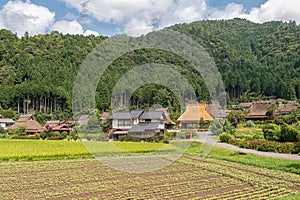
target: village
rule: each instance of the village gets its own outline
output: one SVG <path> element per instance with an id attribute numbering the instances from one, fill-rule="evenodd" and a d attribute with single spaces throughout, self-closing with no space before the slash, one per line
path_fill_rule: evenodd
<path id="1" fill-rule="evenodd" d="M 92 127 L 101 127 L 102 124 L 109 123 L 107 133 L 99 132 L 99 134 L 105 134 L 107 138 L 103 138 L 103 140 L 119 140 L 121 136 L 143 137 L 141 138 L 163 136 L 169 132 L 187 132 L 190 130 L 209 130 L 209 121 L 216 120 L 225 120 L 231 112 L 241 111 L 246 121 L 262 121 L 271 120 L 277 117 L 293 113 L 298 109 L 298 105 L 296 101 L 289 101 L 284 103 L 273 101 L 259 101 L 250 103 L 242 103 L 235 105 L 229 110 L 225 110 L 216 114 L 214 113 L 215 105 L 203 103 L 195 103 L 187 104 L 185 110 L 178 119 L 173 121 L 167 108 L 162 108 L 148 111 L 144 110 L 135 110 L 124 112 L 105 112 L 101 115 L 100 120 L 97 124 Z M 80 132 L 80 127 L 88 127 L 89 115 L 82 115 L 76 120 L 51 120 L 42 125 L 30 114 L 22 114 L 16 122 L 13 119 L 0 117 L 0 125 L 6 133 L 7 137 L 14 139 L 48 139 L 52 140 L 71 139 L 77 140 Z M 231 125 L 236 126 L 235 122 L 231 122 Z M 192 135 L 187 135 L 187 138 L 192 138 Z M 87 131 L 85 134 L 89 134 Z"/>

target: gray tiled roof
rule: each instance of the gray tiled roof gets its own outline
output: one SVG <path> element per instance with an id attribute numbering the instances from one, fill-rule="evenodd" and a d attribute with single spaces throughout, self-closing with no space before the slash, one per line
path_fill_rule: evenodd
<path id="1" fill-rule="evenodd" d="M 117 113 L 113 113 L 110 118 L 111 119 L 132 119 L 131 113 L 129 112 L 115 112 Z"/>
<path id="2" fill-rule="evenodd" d="M 144 112 L 140 117 L 140 119 L 160 119 L 163 114 L 163 112 L 161 111 L 151 111 L 147 112 Z"/>
<path id="3" fill-rule="evenodd" d="M 5 118 L 0 118 L 0 123 L 14 123 L 14 120 L 13 119 Z"/>
<path id="4" fill-rule="evenodd" d="M 139 124 L 132 127 L 128 132 L 129 133 L 136 133 L 145 132 L 145 130 L 154 130 L 158 129 L 159 122 L 146 122 L 142 123 L 139 123 Z"/>
<path id="5" fill-rule="evenodd" d="M 133 119 L 138 119 L 144 111 L 142 110 L 133 110 L 135 111 L 131 111 L 131 115 Z"/>

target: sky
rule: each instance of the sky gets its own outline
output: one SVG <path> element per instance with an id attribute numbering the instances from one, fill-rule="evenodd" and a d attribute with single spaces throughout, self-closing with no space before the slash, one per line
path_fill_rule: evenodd
<path id="1" fill-rule="evenodd" d="M 0 0 L 0 29 L 7 29 L 21 37 L 27 32 L 31 35 L 43 34 L 57 31 L 66 34 L 102 35 L 109 36 L 123 33 L 134 36 L 137 36 L 172 25 L 180 23 L 189 23 L 195 21 L 211 19 L 223 19 L 244 18 L 257 23 L 261 23 L 275 20 L 278 21 L 288 21 L 292 20 L 299 24 L 300 22 L 300 11 L 299 13 L 300 0 Z"/>

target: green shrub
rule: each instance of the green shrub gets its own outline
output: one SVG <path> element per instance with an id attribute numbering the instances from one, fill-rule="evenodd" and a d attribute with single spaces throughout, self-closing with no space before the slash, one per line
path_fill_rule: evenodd
<path id="1" fill-rule="evenodd" d="M 128 135 L 124 135 L 126 136 L 119 136 L 119 141 L 130 142 L 130 141 L 133 142 L 140 142 L 141 140 L 141 138 Z"/>
<path id="2" fill-rule="evenodd" d="M 249 149 L 253 149 L 255 150 L 268 152 L 283 153 L 289 154 L 293 152 L 294 147 L 294 143 L 283 143 L 271 141 L 262 141 L 254 140 L 251 140 L 247 141 L 245 148 Z"/>
<path id="3" fill-rule="evenodd" d="M 169 142 L 169 139 L 167 137 L 161 136 L 156 136 L 141 138 L 143 137 L 137 137 L 129 135 L 124 135 L 126 136 L 121 136 L 119 137 L 119 141 L 130 142 L 140 142 L 142 141 L 147 142 L 151 142 L 155 143 L 164 142 L 164 143 Z"/>
<path id="4" fill-rule="evenodd" d="M 238 139 L 234 138 L 229 140 L 228 139 L 228 144 L 230 144 L 236 146 L 240 146 L 240 143 L 241 139 Z"/>
<path id="5" fill-rule="evenodd" d="M 233 135 L 229 133 L 223 132 L 223 133 L 219 135 L 219 138 L 221 142 L 229 143 L 228 142 L 229 140 L 234 139 L 234 136 Z"/>
<path id="6" fill-rule="evenodd" d="M 36 140 L 40 139 L 40 134 L 37 133 L 33 135 L 15 135 L 10 138 L 12 139 L 27 139 Z"/>
<path id="7" fill-rule="evenodd" d="M 278 134 L 278 141 L 283 142 L 298 142 L 299 140 L 298 138 L 300 134 L 300 131 L 299 131 L 295 128 L 286 124 L 283 124 L 281 128 L 281 130 Z"/>
<path id="8" fill-rule="evenodd" d="M 210 124 L 210 131 L 216 135 L 218 135 L 222 133 L 223 127 L 223 126 L 225 122 L 224 120 L 213 120 Z"/>
<path id="9" fill-rule="evenodd" d="M 295 142 L 292 153 L 295 154 L 299 154 L 300 152 L 300 142 L 297 142 L 296 144 Z"/>
<path id="10" fill-rule="evenodd" d="M 165 132 L 164 135 L 169 138 L 172 139 L 176 137 L 176 132 Z"/>
<path id="11" fill-rule="evenodd" d="M 255 125 L 253 121 L 249 120 L 248 120 L 245 125 L 245 127 L 251 127 L 249 128 L 254 127 L 255 127 Z"/>
<path id="12" fill-rule="evenodd" d="M 10 118 L 15 120 L 19 117 L 18 116 L 15 111 L 11 110 L 4 110 L 0 109 L 0 113 L 3 117 L 4 118 Z"/>
<path id="13" fill-rule="evenodd" d="M 1 126 L 0 127 L 0 134 L 6 134 L 6 133 L 5 129 Z"/>
<path id="14" fill-rule="evenodd" d="M 166 137 L 162 140 L 161 141 L 162 143 L 169 144 L 170 143 L 170 139 Z"/>
<path id="15" fill-rule="evenodd" d="M 278 138 L 278 134 L 280 131 L 280 127 L 278 125 L 274 124 L 267 124 L 263 127 L 262 131 L 263 129 L 263 134 L 265 139 L 267 140 L 276 141 L 280 138 Z"/>

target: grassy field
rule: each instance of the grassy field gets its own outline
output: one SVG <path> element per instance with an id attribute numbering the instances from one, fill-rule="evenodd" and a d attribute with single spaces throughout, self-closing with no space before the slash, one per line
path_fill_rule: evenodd
<path id="1" fill-rule="evenodd" d="M 45 159 L 58 158 L 75 158 L 79 156 L 91 156 L 91 154 L 112 154 L 128 152 L 133 153 L 147 153 L 155 151 L 172 151 L 176 150 L 176 147 L 170 144 L 158 143 L 142 143 L 120 142 L 75 142 L 71 141 L 49 140 L 20 140 L 0 139 L 0 160 L 17 160 L 21 159 L 26 160 Z"/>
<path id="2" fill-rule="evenodd" d="M 24 159 L 28 160 L 35 159 L 39 159 L 55 157 L 74 157 L 88 155 L 90 154 L 81 142 L 62 141 L 50 140 L 22 140 L 0 139 L 0 160 L 5 160 Z"/>
<path id="3" fill-rule="evenodd" d="M 136 153 L 147 153 L 155 151 L 176 153 L 177 145 L 158 143 L 142 143 L 120 142 L 92 142 L 84 143 L 80 142 L 64 141 L 30 140 L 8 140 L 4 139 L 0 141 L 0 160 L 29 160 L 52 159 L 88 157 L 92 157 L 92 154 L 111 154 L 127 152 Z M 217 147 L 214 147 L 207 157 L 214 158 L 212 159 L 224 160 L 260 167 L 295 173 L 300 175 L 300 165 L 299 161 L 295 161 L 282 159 L 278 159 L 249 154 L 243 155 L 238 152 Z M 199 154 L 202 145 L 201 143 L 193 142 L 186 153 Z"/>
<path id="4" fill-rule="evenodd" d="M 251 138 L 256 137 L 258 139 L 262 139 L 262 140 L 264 139 L 263 132 L 261 128 L 256 128 L 252 127 L 254 128 L 246 127 L 240 127 L 242 128 L 238 128 L 234 134 L 236 138 L 253 139 Z"/>

